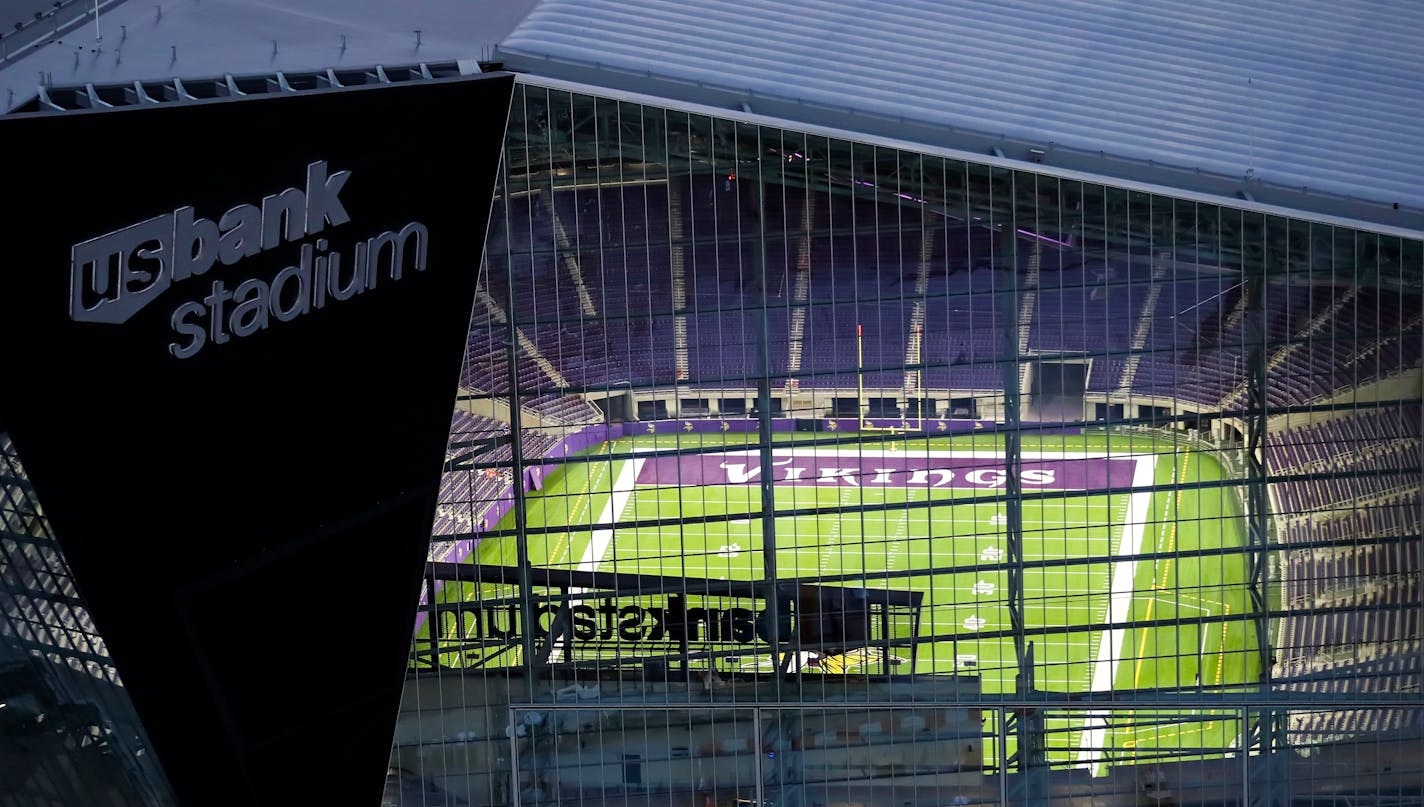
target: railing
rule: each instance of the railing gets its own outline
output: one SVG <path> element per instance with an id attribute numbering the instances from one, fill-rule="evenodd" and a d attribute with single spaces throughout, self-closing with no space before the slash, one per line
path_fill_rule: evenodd
<path id="1" fill-rule="evenodd" d="M 93 0 L 55 0 L 48 10 L 34 12 L 30 18 L 13 23 L 0 33 L 0 64 L 21 56 L 46 39 L 56 39 L 61 33 L 91 20 L 95 20 L 97 15 L 120 0 L 108 0 L 102 4 Z"/>
<path id="2" fill-rule="evenodd" d="M 474 803 L 491 805 L 566 804 L 609 797 L 656 805 L 681 803 L 767 805 L 856 802 L 877 807 L 898 807 L 907 788 L 933 795 L 927 803 L 960 804 L 1052 803 L 1077 797 L 1105 805 L 1154 803 L 1250 803 L 1258 799 L 1417 791 L 1424 776 L 1417 753 L 1418 730 L 1395 729 L 1361 738 L 1341 725 L 1382 723 L 1401 714 L 1398 706 L 1319 707 L 1199 703 L 1183 708 L 1117 704 L 1109 731 L 1082 730 L 1095 716 L 1090 709 L 1058 705 L 1039 709 L 1048 764 L 1035 767 L 1013 753 L 1022 739 L 1012 727 L 1022 708 L 962 701 L 736 704 L 714 690 L 673 703 L 602 691 L 597 684 L 565 699 L 525 704 L 460 704 L 460 720 L 431 719 L 447 706 L 428 713 L 406 712 L 395 742 L 396 753 L 440 749 L 423 758 L 419 773 L 431 784 L 460 783 Z M 1306 741 L 1295 753 L 1264 753 L 1249 745 L 1242 754 L 1243 728 L 1272 715 L 1291 721 Z M 472 783 L 468 760 L 498 759 L 500 771 Z"/>

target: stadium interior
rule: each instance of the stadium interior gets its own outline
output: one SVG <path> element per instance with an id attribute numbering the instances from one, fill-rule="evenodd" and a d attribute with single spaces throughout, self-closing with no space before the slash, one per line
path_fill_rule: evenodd
<path id="1" fill-rule="evenodd" d="M 1241 706 L 1245 693 L 1290 693 L 1325 703 L 1340 693 L 1413 693 L 1419 688 L 1419 343 L 1418 244 L 906 151 L 530 87 L 519 88 L 455 415 L 410 693 L 434 676 L 488 674 L 537 661 L 524 675 L 552 677 L 548 712 L 529 712 L 517 786 L 531 799 L 748 799 L 830 804 L 861 788 L 961 804 L 1055 797 L 1137 798 L 1149 784 L 1163 800 L 1229 801 L 1253 775 L 1308 793 L 1314 780 L 1291 767 L 1222 773 L 1275 747 L 1312 764 L 1364 742 L 1406 753 L 1421 731 L 1418 708 L 1268 709 Z M 396 741 L 401 769 L 464 796 L 502 787 L 430 746 L 411 694 Z M 971 688 L 943 696 L 979 715 L 980 728 L 920 725 L 921 683 L 951 672 Z M 1039 477 L 1099 458 L 1147 456 L 1145 484 L 1127 469 L 1050 495 Z M 902 609 L 768 592 L 764 582 L 920 597 Z M 885 701 L 880 709 L 831 705 L 745 714 L 729 704 L 767 699 L 770 671 L 789 676 L 770 701 Z M 575 720 L 591 699 L 659 727 L 638 738 Z M 979 462 L 946 491 L 917 491 L 913 468 L 965 468 Z M 646 703 L 693 697 L 730 705 L 727 712 L 642 711 Z M 756 617 L 757 642 L 737 641 L 731 604 Z M 797 627 L 771 637 L 766 615 Z"/>

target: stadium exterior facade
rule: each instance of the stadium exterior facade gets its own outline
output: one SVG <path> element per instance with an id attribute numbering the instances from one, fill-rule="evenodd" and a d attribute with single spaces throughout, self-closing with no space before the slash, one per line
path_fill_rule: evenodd
<path id="1" fill-rule="evenodd" d="M 515 82 L 465 347 L 428 556 L 385 794 L 392 804 L 1126 804 L 1419 803 L 1424 797 L 1420 560 L 1424 244 L 1416 221 L 1359 200 L 1305 199 L 1295 208 L 1040 164 L 1042 153 L 1016 160 L 524 73 Z M 6 447 L 6 639 L 25 655 L 115 678 L 105 655 L 35 631 L 75 630 L 78 595 L 29 569 L 40 555 L 61 564 L 17 455 Z M 252 95 L 471 72 L 468 64 L 44 91 L 53 108 L 238 85 Z M 91 732 L 127 766 L 132 803 L 166 803 L 166 783 L 141 753 L 144 715 L 70 681 L 66 703 L 100 707 Z M 46 761 L 15 792 L 63 802 L 64 763 Z"/>

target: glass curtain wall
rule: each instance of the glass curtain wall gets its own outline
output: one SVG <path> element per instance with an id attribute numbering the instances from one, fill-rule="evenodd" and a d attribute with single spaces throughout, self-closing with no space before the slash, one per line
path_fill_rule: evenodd
<path id="1" fill-rule="evenodd" d="M 445 793 L 474 805 L 614 797 L 649 803 L 923 803 L 987 803 L 1146 792 L 1214 802 L 1299 791 L 1418 793 L 1421 714 L 1420 494 L 1424 252 L 1418 240 L 986 164 L 525 84 L 517 87 L 480 281 L 393 761 L 403 804 Z"/>
<path id="2" fill-rule="evenodd" d="M 24 468 L 7 434 L 0 430 L 0 807 L 55 807 L 84 804 L 143 807 L 165 807 L 174 803 L 166 778 L 158 764 L 102 638 L 95 627 Z"/>

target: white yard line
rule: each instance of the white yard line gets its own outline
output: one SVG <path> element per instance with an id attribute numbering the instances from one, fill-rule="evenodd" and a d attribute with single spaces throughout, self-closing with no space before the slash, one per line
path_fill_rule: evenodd
<path id="1" fill-rule="evenodd" d="M 1156 455 L 1138 456 L 1132 487 L 1140 489 L 1130 495 L 1118 556 L 1129 558 L 1115 563 L 1110 586 L 1110 606 L 1107 621 L 1112 627 L 1102 633 L 1090 688 L 1094 692 L 1111 691 L 1129 632 L 1127 628 L 1117 627 L 1128 620 L 1135 582 L 1137 560 L 1146 526 L 1146 520 L 1153 495 L 1149 488 L 1155 480 Z M 1092 776 L 1097 776 L 1105 740 L 1107 711 L 1095 710 L 1087 714 L 1078 761 L 1081 766 L 1091 767 Z"/>
<path id="2" fill-rule="evenodd" d="M 637 476 L 646 459 L 632 459 L 625 462 L 613 484 L 611 496 L 595 523 L 609 526 L 594 530 L 576 569 L 580 571 L 596 571 L 614 537 L 616 519 L 620 518 L 632 497 Z M 567 635 L 550 653 L 550 663 L 562 662 L 567 650 L 571 650 L 571 637 Z M 582 588 L 569 588 L 570 595 L 580 594 L 588 590 Z"/>
<path id="3" fill-rule="evenodd" d="M 1206 623 L 1197 625 L 1201 638 L 1201 644 L 1198 656 L 1199 661 L 1198 670 L 1198 676 L 1201 676 L 1203 672 L 1200 660 L 1204 659 L 1207 654 L 1206 644 L 1211 634 L 1206 628 Z M 1174 600 L 1152 597 L 1156 601 L 1177 608 L 1190 608 L 1201 612 L 1209 617 L 1213 614 L 1209 609 Z"/>
<path id="4" fill-rule="evenodd" d="M 646 459 L 632 459 L 625 462 L 613 484 L 612 493 L 608 502 L 595 523 L 611 525 L 594 531 L 576 569 L 582 571 L 596 571 L 614 536 L 615 529 L 612 525 L 622 514 L 634 492 L 634 482 Z"/>
<path id="5" fill-rule="evenodd" d="M 897 522 L 896 530 L 893 535 L 880 541 L 887 544 L 886 565 L 887 570 L 893 568 L 901 553 L 903 543 L 907 538 L 907 529 L 909 521 L 909 512 L 903 510 Z"/>
<path id="6" fill-rule="evenodd" d="M 1124 627 L 1115 627 L 1128 621 L 1133 597 L 1137 564 L 1136 556 L 1140 553 L 1153 494 L 1149 489 L 1154 482 L 1157 453 L 1122 453 L 1102 451 L 1023 451 L 1021 455 L 1025 461 L 1111 459 L 1136 461 L 1131 488 L 1137 489 L 1130 495 L 1117 556 L 1127 558 L 1114 563 L 1110 584 L 1110 602 L 1106 622 L 1112 627 L 1101 633 L 1090 685 L 1091 691 L 1108 691 L 1112 689 L 1130 631 Z M 778 456 L 833 456 L 862 459 L 882 457 L 887 459 L 904 458 L 1003 459 L 1003 450 L 971 451 L 956 450 L 902 451 L 809 447 L 786 449 L 773 449 Z M 1093 777 L 1097 775 L 1104 755 L 1108 710 L 1096 710 L 1086 714 L 1082 738 L 1084 747 L 1078 755 L 1079 766 L 1091 768 Z M 760 457 L 760 449 L 721 451 L 722 456 Z M 960 497 L 935 503 L 942 505 L 973 504 L 973 497 Z M 1060 506 L 1094 508 L 1101 506 L 1091 503 L 1066 501 Z M 962 521 L 958 519 L 931 519 L 935 522 Z M 910 549 L 906 554 L 916 556 L 919 552 Z M 1052 520 L 1052 524 L 1077 522 Z M 635 448 L 635 452 L 655 449 Z"/>
<path id="7" fill-rule="evenodd" d="M 818 552 L 818 565 L 815 573 L 821 575 L 826 575 L 830 558 L 842 548 L 840 537 L 841 519 L 833 519 L 828 535 L 824 552 Z M 817 548 L 814 545 L 806 548 Z M 800 574 L 800 568 L 796 572 Z"/>

